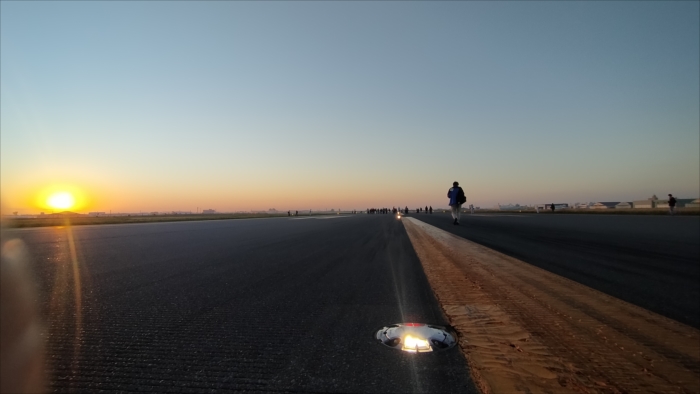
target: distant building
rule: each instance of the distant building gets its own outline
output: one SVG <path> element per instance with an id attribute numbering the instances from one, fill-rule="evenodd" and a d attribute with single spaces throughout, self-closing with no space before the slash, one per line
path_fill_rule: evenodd
<path id="1" fill-rule="evenodd" d="M 633 201 L 632 204 L 634 209 L 642 208 L 646 209 L 655 208 L 656 206 L 656 202 L 658 201 L 658 197 L 654 194 L 653 196 L 645 200 L 641 200 Z"/>
<path id="2" fill-rule="evenodd" d="M 268 212 L 273 213 L 279 212 L 274 208 L 270 208 L 268 211 Z"/>
<path id="3" fill-rule="evenodd" d="M 202 214 L 213 214 L 217 212 L 213 209 L 203 209 L 202 212 Z"/>
<path id="4" fill-rule="evenodd" d="M 519 204 L 506 204 L 504 205 L 498 204 L 493 208 L 496 210 L 516 210 L 529 209 L 529 207 L 527 206 L 522 206 Z"/>
<path id="5" fill-rule="evenodd" d="M 690 202 L 686 202 L 683 206 L 685 207 L 692 208 L 700 208 L 700 198 L 692 200 Z"/>
<path id="6" fill-rule="evenodd" d="M 555 209 L 555 210 L 564 209 L 568 209 L 570 204 L 566 203 L 554 203 Z M 551 207 L 552 203 L 547 203 L 545 204 L 538 204 L 537 203 L 536 208 L 540 209 L 544 209 L 548 210 L 552 208 Z"/>
<path id="7" fill-rule="evenodd" d="M 630 209 L 633 207 L 632 202 L 619 202 L 615 207 L 615 209 Z"/>
<path id="8" fill-rule="evenodd" d="M 64 212 L 57 213 L 53 213 L 48 216 L 57 217 L 78 217 L 83 215 L 77 213 L 68 211 L 64 211 Z"/>
<path id="9" fill-rule="evenodd" d="M 686 198 L 676 198 L 676 208 L 698 208 L 698 199 Z M 656 204 L 656 208 L 668 208 L 668 200 L 659 200 Z M 693 204 L 694 203 L 697 205 L 693 206 Z"/>
<path id="10" fill-rule="evenodd" d="M 620 202 L 596 202 L 590 206 L 590 209 L 615 209 L 616 207 Z"/>
<path id="11" fill-rule="evenodd" d="M 669 207 L 667 198 L 663 200 L 657 200 L 655 204 L 655 208 L 667 208 Z"/>

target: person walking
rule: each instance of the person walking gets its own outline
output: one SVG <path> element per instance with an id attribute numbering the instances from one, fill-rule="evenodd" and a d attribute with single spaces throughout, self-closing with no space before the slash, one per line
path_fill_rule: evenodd
<path id="1" fill-rule="evenodd" d="M 672 194 L 668 194 L 669 200 L 668 198 L 669 214 L 671 215 L 675 215 L 675 206 L 677 201 L 675 197 L 672 196 Z"/>
<path id="2" fill-rule="evenodd" d="M 451 213 L 454 220 L 453 223 L 455 225 L 459 225 L 460 213 L 462 204 L 466 202 L 466 197 L 463 190 L 459 185 L 457 181 L 453 182 L 453 187 L 448 190 L 447 197 L 450 199 L 449 204 L 451 208 Z"/>
<path id="3" fill-rule="evenodd" d="M 433 209 L 431 205 L 429 208 L 429 213 L 432 214 L 433 213 Z"/>
<path id="4" fill-rule="evenodd" d="M 555 210 L 555 205 L 553 202 L 550 206 L 551 211 L 554 212 Z"/>

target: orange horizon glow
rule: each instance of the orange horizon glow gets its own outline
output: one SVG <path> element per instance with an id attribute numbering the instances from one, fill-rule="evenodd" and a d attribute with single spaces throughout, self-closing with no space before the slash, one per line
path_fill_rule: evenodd
<path id="1" fill-rule="evenodd" d="M 89 204 L 89 200 L 88 196 L 83 189 L 73 185 L 65 184 L 56 184 L 44 188 L 37 193 L 35 192 L 32 206 L 40 210 L 62 211 L 71 210 L 79 211 L 88 208 Z"/>

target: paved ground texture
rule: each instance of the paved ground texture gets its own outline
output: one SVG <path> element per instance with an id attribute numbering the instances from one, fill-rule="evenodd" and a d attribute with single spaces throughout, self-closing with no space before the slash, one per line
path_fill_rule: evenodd
<path id="1" fill-rule="evenodd" d="M 54 392 L 111 390 L 167 392 L 256 391 L 356 392 L 476 392 L 463 355 L 457 348 L 430 354 L 409 354 L 377 345 L 372 335 L 385 324 L 412 321 L 446 324 L 445 318 L 435 299 L 402 224 L 391 215 L 358 216 L 323 219 L 296 218 L 97 226 L 11 230 L 5 235 L 22 238 L 30 250 L 43 315 L 47 326 L 47 363 L 49 389 Z"/>
<path id="2" fill-rule="evenodd" d="M 448 215 L 410 215 L 449 232 L 459 246 L 416 240 L 393 215 L 371 215 L 94 226 L 8 230 L 3 237 L 21 237 L 29 248 L 46 335 L 48 380 L 50 391 L 132 391 L 209 392 L 213 390 L 313 392 L 476 392 L 466 360 L 457 349 L 431 354 L 412 355 L 382 347 L 373 340 L 375 331 L 386 324 L 414 321 L 445 324 L 449 321 L 461 330 L 460 347 L 469 359 L 475 381 L 483 391 L 560 392 L 695 392 L 700 385 L 697 329 L 700 323 L 700 217 L 546 215 L 463 215 L 462 226 L 453 226 Z M 418 255 L 435 290 L 433 294 Z"/>
<path id="3" fill-rule="evenodd" d="M 431 284 L 452 325 L 459 333 L 460 347 L 469 361 L 474 379 L 483 393 L 700 393 L 700 331 L 511 257 L 412 218 L 403 218 L 406 228 Z"/>
<path id="4" fill-rule="evenodd" d="M 598 215 L 506 214 L 477 215 L 462 214 L 461 226 L 453 226 L 449 214 L 414 214 L 410 216 L 449 232 L 631 303 L 700 329 L 700 216 L 635 216 Z"/>

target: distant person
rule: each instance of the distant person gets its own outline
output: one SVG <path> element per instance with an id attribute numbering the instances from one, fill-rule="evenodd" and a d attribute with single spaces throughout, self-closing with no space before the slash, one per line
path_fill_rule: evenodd
<path id="1" fill-rule="evenodd" d="M 406 205 L 404 212 L 407 216 L 408 215 L 409 211 L 408 207 Z"/>
<path id="2" fill-rule="evenodd" d="M 420 210 L 418 207 L 416 210 L 417 215 L 419 213 L 420 211 Z"/>
<path id="3" fill-rule="evenodd" d="M 288 211 L 288 216 L 291 216 L 291 211 Z"/>
<path id="4" fill-rule="evenodd" d="M 431 205 L 429 208 L 429 213 L 432 214 L 433 213 L 433 209 Z"/>
<path id="5" fill-rule="evenodd" d="M 668 198 L 669 212 L 670 215 L 674 215 L 675 213 L 675 206 L 677 201 L 675 197 L 672 196 L 672 194 L 668 194 L 669 200 Z"/>
<path id="6" fill-rule="evenodd" d="M 298 216 L 299 214 L 298 210 L 296 211 L 295 212 L 295 216 Z"/>
<path id="7" fill-rule="evenodd" d="M 447 196 L 450 200 L 449 204 L 451 208 L 452 217 L 454 218 L 453 225 L 459 225 L 460 213 L 462 204 L 466 202 L 466 197 L 463 190 L 459 185 L 457 181 L 453 182 L 453 187 L 448 190 Z"/>
<path id="8" fill-rule="evenodd" d="M 425 207 L 425 211 L 427 214 L 428 210 L 428 206 Z"/>
<path id="9" fill-rule="evenodd" d="M 551 211 L 554 212 L 555 210 L 555 205 L 553 202 L 550 206 Z"/>
<path id="10" fill-rule="evenodd" d="M 470 204 L 469 209 L 470 207 L 470 213 L 473 214 L 474 214 L 474 208 L 473 204 Z"/>

